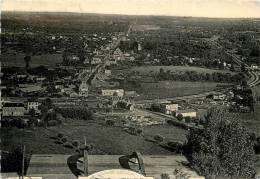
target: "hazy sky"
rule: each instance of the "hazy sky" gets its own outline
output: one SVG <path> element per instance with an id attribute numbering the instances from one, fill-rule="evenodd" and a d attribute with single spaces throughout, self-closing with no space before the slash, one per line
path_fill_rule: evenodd
<path id="1" fill-rule="evenodd" d="M 15 11 L 50 11 L 55 12 L 59 11 L 66 12 L 84 12 L 95 13 L 118 14 L 123 14 L 150 15 L 162 15 L 185 16 L 217 17 L 260 17 L 260 0 L 2 0 L 2 10 Z"/>

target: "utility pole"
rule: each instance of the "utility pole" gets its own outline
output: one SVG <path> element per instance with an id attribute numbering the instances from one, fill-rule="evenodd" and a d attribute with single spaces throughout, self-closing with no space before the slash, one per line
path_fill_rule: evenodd
<path id="1" fill-rule="evenodd" d="M 23 145 L 22 154 L 22 169 L 21 173 L 22 179 L 24 178 L 24 171 L 25 157 L 25 145 Z"/>
<path id="2" fill-rule="evenodd" d="M 84 175 L 87 176 L 88 176 L 88 151 L 87 146 L 86 137 L 84 137 L 85 145 L 83 156 L 84 160 L 83 158 L 84 162 Z"/>

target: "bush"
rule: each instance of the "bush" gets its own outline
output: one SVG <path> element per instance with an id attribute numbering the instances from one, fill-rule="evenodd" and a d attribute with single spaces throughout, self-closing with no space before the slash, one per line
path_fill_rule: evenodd
<path id="1" fill-rule="evenodd" d="M 78 140 L 74 140 L 73 139 L 72 144 L 74 147 L 79 147 L 80 143 Z"/>
<path id="2" fill-rule="evenodd" d="M 182 114 L 178 114 L 177 117 L 178 120 L 181 121 L 183 120 L 183 115 Z"/>
<path id="3" fill-rule="evenodd" d="M 73 145 L 68 142 L 67 142 L 63 144 L 65 146 L 63 147 L 70 148 L 72 149 L 73 147 Z"/>
<path id="4" fill-rule="evenodd" d="M 185 122 L 187 123 L 191 123 L 191 118 L 192 117 L 188 116 L 186 117 L 185 118 Z"/>
<path id="5" fill-rule="evenodd" d="M 58 139 L 59 137 L 60 139 L 64 137 L 64 134 L 62 133 L 58 133 L 57 135 Z"/>
<path id="6" fill-rule="evenodd" d="M 48 126 L 57 126 L 58 125 L 58 121 L 54 120 L 50 120 L 49 122 L 48 120 Z"/>
<path id="7" fill-rule="evenodd" d="M 154 137 L 154 141 L 155 140 L 158 142 L 163 142 L 164 138 L 160 135 L 155 135 Z"/>
<path id="8" fill-rule="evenodd" d="M 140 134 L 138 135 L 142 134 L 143 130 L 142 132 L 142 129 L 138 129 L 136 130 L 137 134 Z"/>
<path id="9" fill-rule="evenodd" d="M 108 126 L 114 126 L 115 122 L 116 121 L 111 120 L 107 120 L 106 123 Z"/>
<path id="10" fill-rule="evenodd" d="M 67 142 L 67 138 L 65 137 L 61 138 L 60 140 L 62 143 L 66 143 Z"/>
<path id="11" fill-rule="evenodd" d="M 168 143 L 167 141 L 167 145 L 171 148 L 176 151 L 180 151 L 181 150 L 183 145 L 181 143 L 173 141 L 169 141 Z"/>

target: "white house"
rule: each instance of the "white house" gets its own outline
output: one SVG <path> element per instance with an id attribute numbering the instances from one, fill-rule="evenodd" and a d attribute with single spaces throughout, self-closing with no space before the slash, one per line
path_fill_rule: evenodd
<path id="1" fill-rule="evenodd" d="M 259 66 L 255 64 L 253 64 L 252 63 L 251 68 L 256 70 L 259 69 Z"/>
<path id="2" fill-rule="evenodd" d="M 116 48 L 116 49 L 113 53 L 113 58 L 117 61 L 124 60 L 125 59 L 124 56 L 123 52 L 119 49 L 121 48 Z"/>
<path id="3" fill-rule="evenodd" d="M 194 119 L 197 115 L 197 112 L 194 110 L 177 110 L 176 113 L 176 117 L 178 114 L 182 114 L 183 117 L 194 117 Z"/>
<path id="4" fill-rule="evenodd" d="M 104 75 L 110 76 L 111 74 L 111 70 L 109 70 L 105 69 L 104 73 L 106 74 Z"/>
<path id="5" fill-rule="evenodd" d="M 92 62 L 90 63 L 95 65 L 96 64 L 100 64 L 102 61 L 100 56 L 94 56 L 91 61 Z"/>
<path id="6" fill-rule="evenodd" d="M 160 104 L 160 109 L 161 109 L 163 113 L 167 114 L 171 114 L 173 112 L 178 110 L 178 104 L 173 104 L 169 103 L 167 104 Z"/>
<path id="7" fill-rule="evenodd" d="M 28 111 L 32 109 L 36 110 L 34 111 L 39 111 L 39 102 L 37 100 L 29 99 L 27 102 L 27 107 Z"/>
<path id="8" fill-rule="evenodd" d="M 102 96 L 112 96 L 123 97 L 124 95 L 124 90 L 122 89 L 103 89 L 101 90 Z"/>

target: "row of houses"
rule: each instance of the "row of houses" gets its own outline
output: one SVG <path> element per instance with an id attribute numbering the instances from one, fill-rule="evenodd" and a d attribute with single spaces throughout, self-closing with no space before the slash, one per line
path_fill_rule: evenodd
<path id="1" fill-rule="evenodd" d="M 1 110 L 2 116 L 23 116 L 31 110 L 35 110 L 35 113 L 39 113 L 39 107 L 40 103 L 36 100 L 32 99 L 27 100 L 29 101 L 23 102 L 3 102 L 1 105 L 2 112 Z"/>

